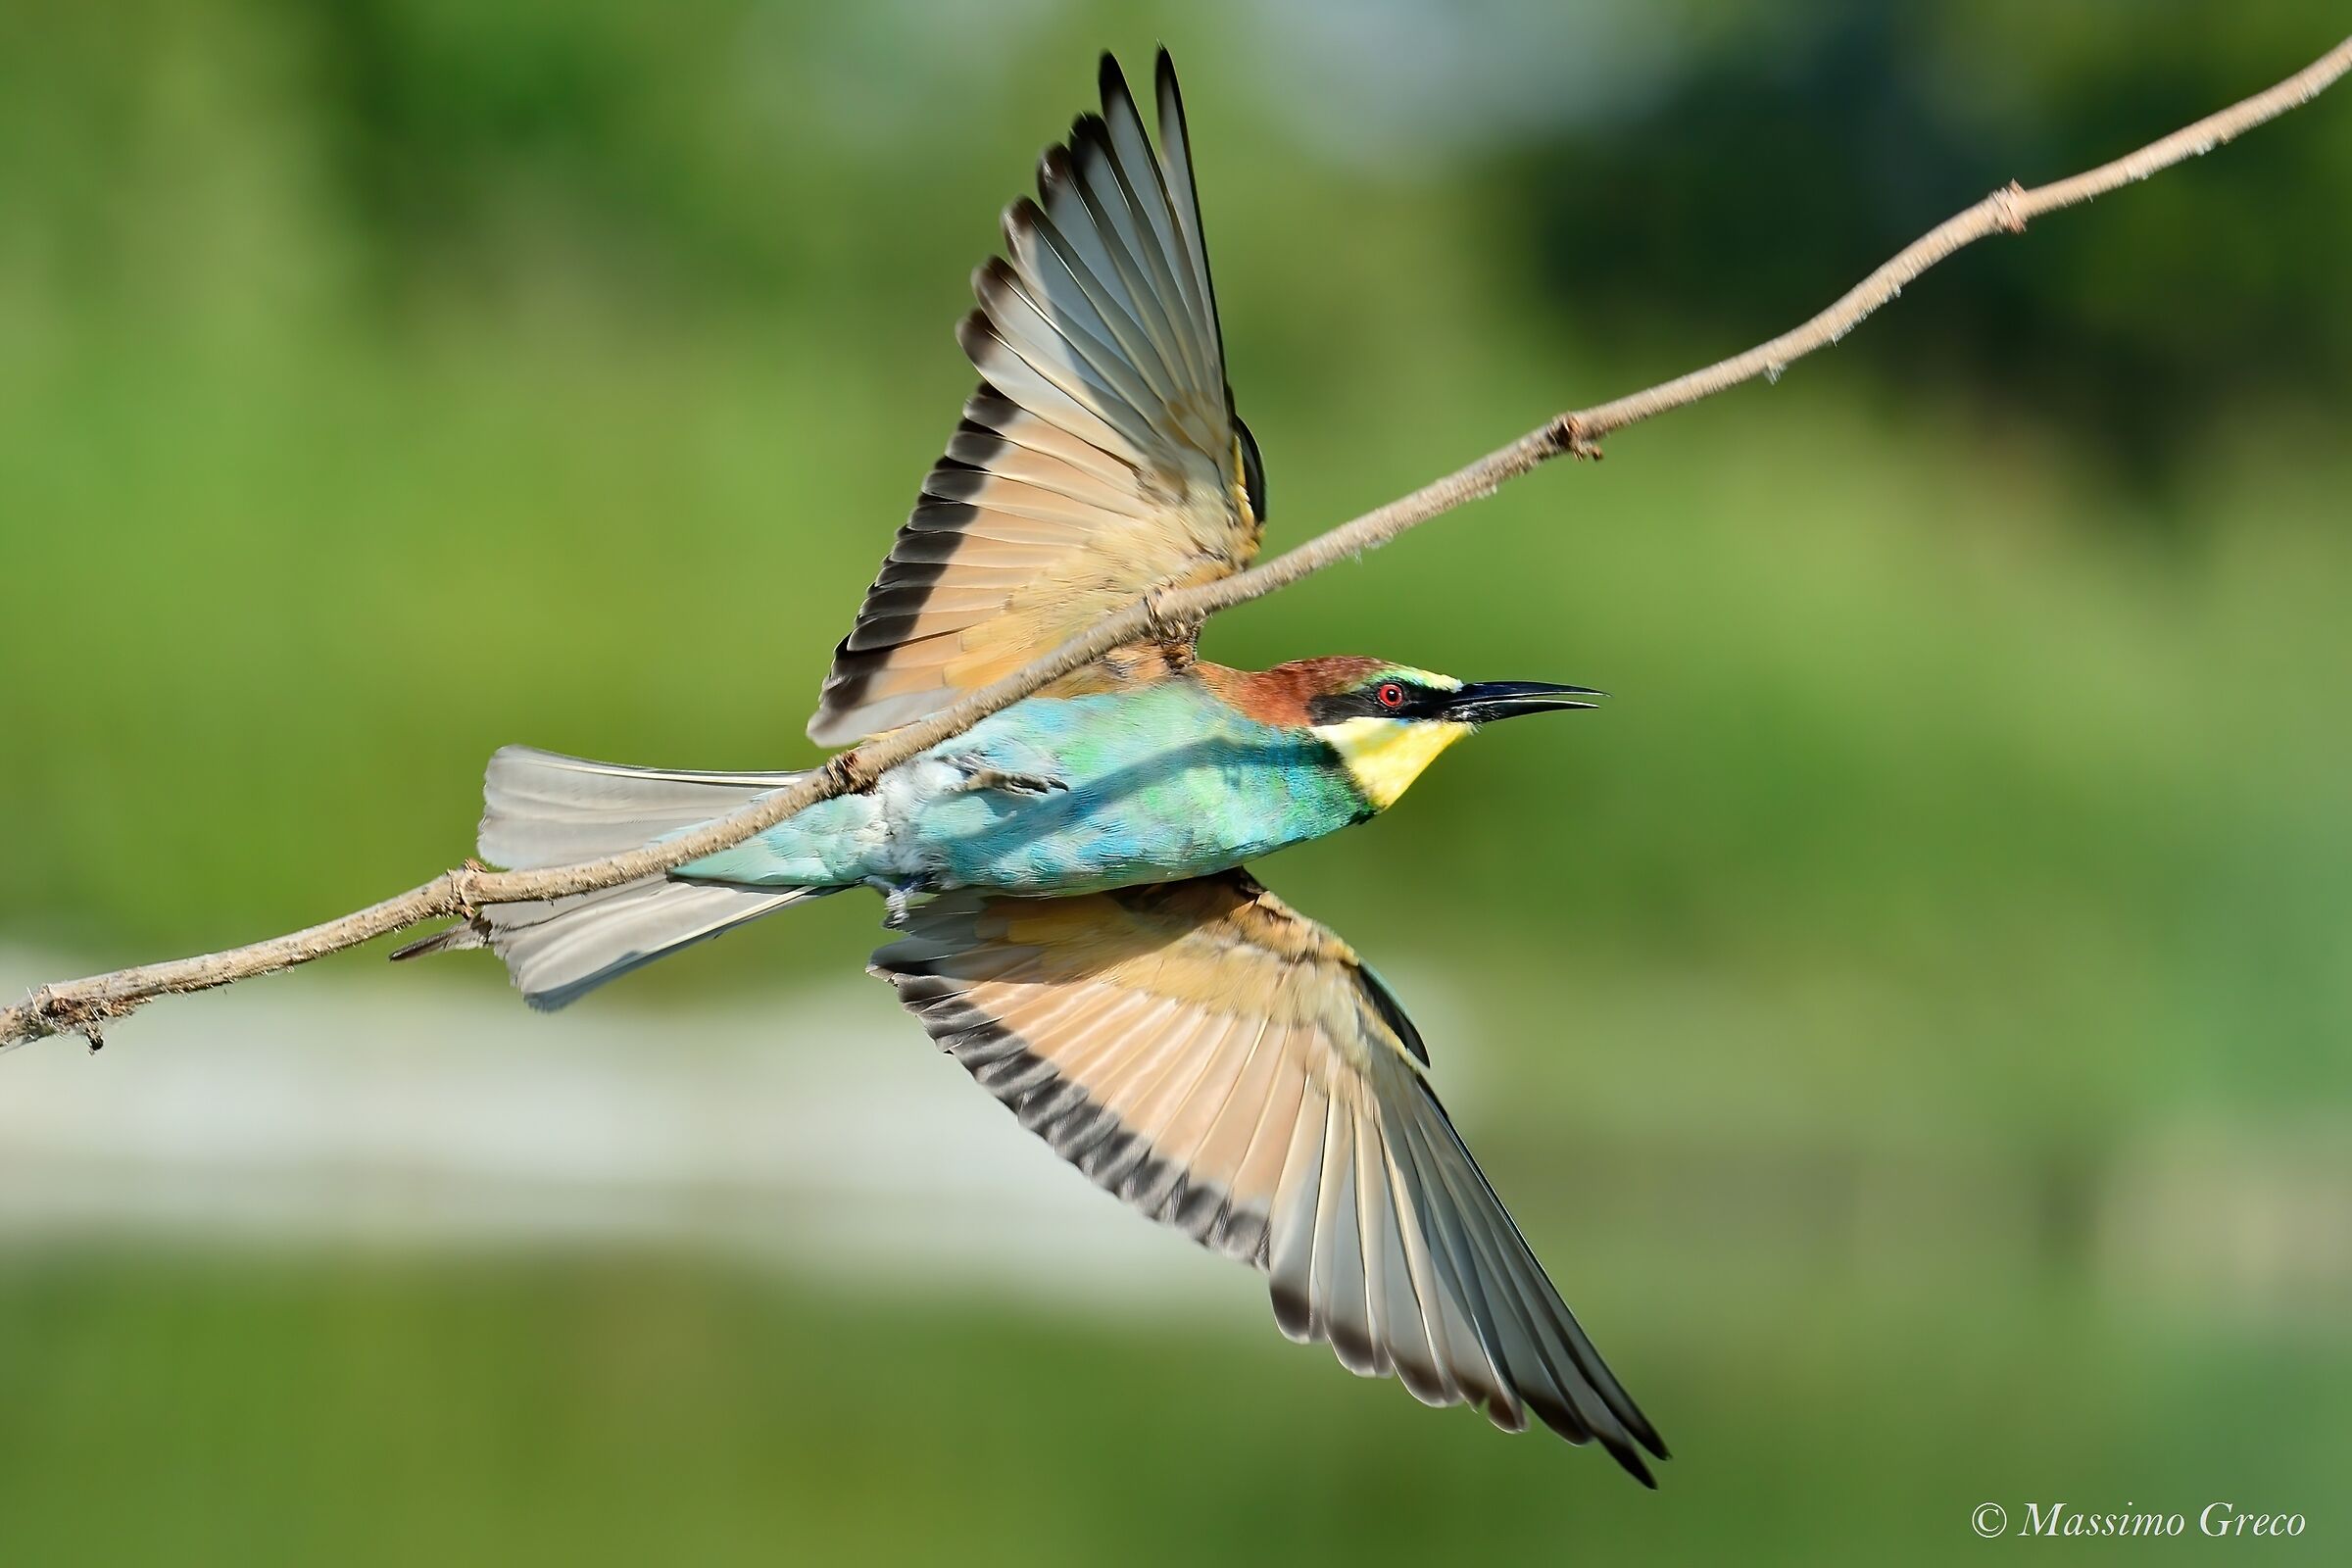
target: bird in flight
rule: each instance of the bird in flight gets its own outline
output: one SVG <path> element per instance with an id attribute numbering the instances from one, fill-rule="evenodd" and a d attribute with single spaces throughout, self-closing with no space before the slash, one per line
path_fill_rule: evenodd
<path id="1" fill-rule="evenodd" d="M 1191 637 L 1129 645 L 889 771 L 865 792 L 823 801 L 748 841 L 652 879 L 538 904 L 500 905 L 401 954 L 489 946 L 533 1006 L 557 1008 L 626 970 L 791 905 L 858 886 L 882 892 L 895 935 L 870 963 L 937 1042 L 1060 1156 L 1138 1209 L 1264 1273 L 1283 1333 L 1328 1344 L 1351 1372 L 1398 1379 L 1425 1403 L 1472 1402 L 1509 1431 L 1537 1418 L 1574 1444 L 1595 1440 L 1643 1484 L 1667 1449 L 1564 1304 L 1434 1095 L 1425 1044 L 1392 992 L 1347 943 L 1259 885 L 1248 864 L 1388 809 L 1439 754 L 1484 722 L 1592 706 L 1590 688 L 1535 682 L 1471 683 L 1381 659 L 1326 656 L 1249 672 L 1201 661 Z M 1157 147 L 1114 59 L 1101 62 L 1101 113 L 1081 115 L 1004 217 L 1004 255 L 981 267 L 959 339 L 981 380 L 835 657 L 808 733 L 843 745 L 918 719 L 1036 659 L 1150 591 L 1237 573 L 1258 551 L 1267 493 L 1255 440 L 1233 410 L 1179 84 L 1164 49 L 1154 69 Z M 790 784 L 801 774 L 646 770 L 509 746 L 488 763 L 480 856 L 514 869 L 571 864 L 662 841 Z"/>

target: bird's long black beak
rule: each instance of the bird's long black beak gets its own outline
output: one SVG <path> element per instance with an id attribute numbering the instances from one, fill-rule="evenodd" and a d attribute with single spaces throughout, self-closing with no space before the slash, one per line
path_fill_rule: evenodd
<path id="1" fill-rule="evenodd" d="M 1476 724 L 1542 711 L 1592 709 L 1598 704 L 1584 699 L 1606 697 L 1606 693 L 1587 687 L 1540 682 L 1505 682 L 1469 683 L 1450 694 L 1445 705 L 1445 716 L 1455 721 Z"/>

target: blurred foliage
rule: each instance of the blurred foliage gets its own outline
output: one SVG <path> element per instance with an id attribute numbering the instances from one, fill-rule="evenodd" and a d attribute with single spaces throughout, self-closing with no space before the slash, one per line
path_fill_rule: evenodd
<path id="1" fill-rule="evenodd" d="M 2310 6 L 2099 3 L 1910 7 L 1830 0 L 1811 6 L 1742 9 L 1721 19 L 1636 114 L 1519 147 L 1507 161 L 1522 188 L 1533 295 L 1584 316 L 1610 346 L 1703 336 L 1709 346 L 1756 342 L 1798 318 L 1973 197 L 2012 176 L 2032 185 L 2082 171 L 2269 83 L 2325 42 Z M 2337 113 L 2290 134 L 2234 147 L 2225 165 L 2187 167 L 2098 209 L 2037 222 L 2029 243 L 1993 243 L 1905 300 L 1899 329 L 1868 331 L 1838 349 L 1898 387 L 1931 377 L 2012 418 L 2065 427 L 2078 460 L 2144 483 L 2194 462 L 2209 425 L 2269 402 L 2342 401 L 2352 390 L 2352 314 L 2341 308 L 2345 254 L 2352 251 L 2352 204 L 2313 198 L 2352 182 L 2352 121 Z"/>
<path id="2" fill-rule="evenodd" d="M 1653 1495 L 1547 1438 L 1502 1438 L 1464 1410 L 1425 1411 L 1395 1388 L 1336 1376 L 1320 1352 L 1162 1319 L 1123 1336 L 1032 1310 L 870 1303 L 652 1255 L 479 1265 L 463 1275 L 396 1259 L 73 1262 L 33 1275 L 0 1275 L 0 1337 L 46 1352 L 0 1362 L 0 1470 L 12 1553 L 26 1561 L 497 1562 L 971 1562 L 1433 1561 L 1463 1553 L 1548 1561 L 1566 1553 L 1667 1562 L 1978 1561 L 1988 1549 L 1967 1523 L 1983 1500 L 2186 1513 L 2185 1540 L 2128 1543 L 2133 1556 L 2214 1551 L 2192 1521 L 2207 1502 L 2308 1514 L 2313 1537 L 2327 1527 L 2352 1395 L 2343 1344 L 2260 1344 L 2154 1321 L 2121 1332 L 2069 1290 L 1822 1301 L 1751 1297 L 1739 1313 L 1669 1310 L 1615 1345 L 1647 1371 L 1647 1400 L 1705 1414 L 1671 1435 L 1685 1452 Z"/>
<path id="3" fill-rule="evenodd" d="M 949 336 L 1003 203 L 1091 91 L 1094 50 L 1169 40 L 1185 69 L 1238 396 L 1268 456 L 1277 546 L 1384 501 L 1569 406 L 1624 392 L 1790 325 L 1924 227 L 2003 181 L 2070 173 L 2279 77 L 2340 25 L 2298 4 L 1469 6 L 1130 8 L 1033 0 L 983 8 L 594 0 L 123 0 L 94 8 L 0 2 L 0 551 L 13 610 L 0 652 L 1 936 L 106 963 L 232 944 L 421 881 L 468 844 L 481 759 L 508 740 L 679 766 L 794 766 L 824 662 L 970 382 Z M 1496 1160 L 1568 1179 L 1589 1148 L 1981 1146 L 2063 1174 L 2165 1116 L 2256 1120 L 2352 1092 L 2352 734 L 2341 721 L 2352 380 L 2352 102 L 2338 94 L 2211 159 L 1955 259 L 1832 355 L 1614 443 L 1605 466 L 1558 469 L 1209 628 L 1210 656 L 1245 664 L 1348 649 L 1479 676 L 1585 680 L 1619 694 L 1603 712 L 1501 731 L 1450 756 L 1393 816 L 1264 869 L 1384 965 L 1450 979 L 1437 1076 L 1510 1082 L 1479 1133 Z M 1315 1366 L 1250 1424 L 1181 1360 L 1025 1322 L 883 1314 L 665 1274 L 171 1280 L 76 1264 L 0 1288 L 0 1382 L 11 1522 L 51 1560 L 91 1525 L 135 1547 L 239 1538 L 268 1502 L 296 1560 L 317 1559 L 342 1507 L 382 1507 L 387 1562 L 450 1542 L 724 1560 L 795 1530 L 934 1553 L 953 1541 L 1093 1541 L 1123 1478 L 1212 1473 L 1226 1545 L 1662 1541 L 1689 1556 L 1812 1559 L 1802 1512 L 1837 1490 L 1897 1539 L 2029 1482 L 2185 1502 L 2213 1481 L 2313 1504 L 2352 1443 L 2291 1396 L 2342 1389 L 2342 1339 L 2310 1356 L 2168 1331 L 2006 1285 L 1909 1315 L 1799 1294 L 1747 1323 L 1654 1321 L 1606 1339 L 1654 1403 L 1721 1422 L 1697 1446 L 1754 1462 L 1687 1514 L 1450 1422 Z M 660 966 L 592 1004 L 669 1009 L 705 991 L 856 967 L 876 910 L 845 898 Z M 1371 71 L 1462 73 L 1446 102 L 1480 106 L 1482 72 L 1549 62 L 1609 87 L 1440 135 Z M 1410 19 L 1469 43 L 1426 58 L 1389 46 Z M 926 1512 L 843 1480 L 889 1475 L 937 1490 Z M 1939 1456 L 1962 1446 L 2012 1468 L 1945 1486 Z M 491 964 L 451 963 L 403 984 L 497 988 Z M 163 1489 L 151 1509 L 104 1509 L 128 1473 Z M 1198 1539 L 1146 1528 L 1138 1554 L 1195 1558 Z M 1217 1347 L 1286 1380 L 1303 1357 Z"/>

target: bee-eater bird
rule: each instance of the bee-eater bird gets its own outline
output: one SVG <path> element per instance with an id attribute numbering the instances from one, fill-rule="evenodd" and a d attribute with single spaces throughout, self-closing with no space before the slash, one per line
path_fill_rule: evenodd
<path id="1" fill-rule="evenodd" d="M 1200 661 L 1190 638 L 1126 647 L 891 770 L 866 792 L 824 801 L 745 842 L 659 878 L 541 904 L 496 906 L 410 952 L 488 945 L 534 1006 L 556 1008 L 625 970 L 795 903 L 863 885 L 885 893 L 896 937 L 871 961 L 934 1038 L 1063 1158 L 1145 1213 L 1266 1273 L 1277 1323 L 1294 1340 L 1326 1342 L 1354 1373 L 1396 1376 L 1424 1402 L 1472 1402 L 1510 1431 L 1536 1417 L 1574 1443 L 1595 1439 L 1643 1483 L 1665 1446 L 1579 1327 L 1433 1095 L 1423 1040 L 1384 982 L 1336 934 L 1279 902 L 1245 866 L 1388 809 L 1439 754 L 1484 722 L 1591 705 L 1589 688 L 1533 682 L 1471 683 L 1377 658 L 1316 658 L 1250 673 Z M 981 267 L 959 340 L 982 379 L 832 662 L 808 734 L 838 745 L 910 722 L 1023 665 L 1160 584 L 1196 584 L 1240 571 L 1258 548 L 1267 493 L 1255 442 L 1233 409 L 1178 83 L 1164 50 L 1155 63 L 1156 150 L 1114 60 L 1102 58 L 1100 113 L 1081 116 L 1003 220 L 1007 256 Z M 517 869 L 579 862 L 679 834 L 792 782 L 798 774 L 641 770 L 507 747 L 488 764 L 481 857 Z"/>

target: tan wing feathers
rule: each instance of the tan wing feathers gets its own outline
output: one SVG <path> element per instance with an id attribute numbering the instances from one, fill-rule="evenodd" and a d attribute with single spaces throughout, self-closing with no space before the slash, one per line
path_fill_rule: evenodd
<path id="1" fill-rule="evenodd" d="M 957 433 L 966 439 L 975 437 L 1058 459 L 1131 497 L 1136 491 L 1137 464 L 1131 457 L 1106 451 L 1077 439 L 1042 417 L 1030 413 L 992 389 L 983 388 L 966 401 L 964 424 Z M 964 461 L 993 470 L 993 459 L 987 452 Z"/>
<path id="2" fill-rule="evenodd" d="M 1092 1096 L 1109 1116 L 1128 1124 L 1158 1078 L 1184 1061 L 1182 1033 L 1198 1026 L 1198 1019 L 1183 1015 L 1174 1001 L 1156 997 L 1115 1020 L 1128 1049 L 1103 1052 L 1094 1076 L 1088 1077 Z"/>
<path id="3" fill-rule="evenodd" d="M 1241 1149 L 1232 1150 L 1233 1159 L 1222 1166 L 1213 1166 L 1205 1156 L 1205 1146 L 1227 1111 L 1267 1027 L 1267 1020 L 1243 1018 L 1222 1026 L 1202 1067 L 1183 1099 L 1160 1118 L 1159 1146 L 1173 1161 L 1204 1177 L 1229 1176 L 1232 1165 L 1238 1163 Z"/>
<path id="4" fill-rule="evenodd" d="M 1426 1086 L 1412 1025 L 1343 941 L 1236 873 L 1081 898 L 1034 901 L 952 894 L 915 912 L 908 934 L 876 954 L 875 964 L 939 1042 L 1066 1159 L 1135 1206 L 1266 1271 L 1277 1324 L 1293 1338 L 1326 1341 L 1352 1371 L 1396 1377 L 1427 1403 L 1475 1402 L 1500 1427 L 1523 1429 L 1531 1412 L 1574 1442 L 1596 1438 L 1633 1473 L 1648 1478 L 1640 1448 L 1665 1449 L 1575 1323 Z"/>
<path id="5" fill-rule="evenodd" d="M 1003 595 L 1001 588 L 975 584 L 953 588 L 899 587 L 885 586 L 868 597 L 867 605 L 870 612 L 876 613 L 900 613 L 922 611 L 943 614 L 973 613 L 1001 602 Z"/>
<path id="6" fill-rule="evenodd" d="M 1000 441 L 990 459 L 992 470 L 975 469 L 964 461 L 957 447 L 974 438 L 961 437 L 951 445 L 949 456 L 961 466 L 953 472 L 992 474 L 997 481 L 1025 486 L 1041 495 L 1056 497 L 1078 510 L 1080 519 L 1095 512 L 1132 517 L 1134 499 L 1132 483 L 1123 493 L 1097 473 L 1054 453 Z M 942 499 L 969 502 L 978 499 L 974 494 L 950 495 L 926 488 Z"/>
<path id="7" fill-rule="evenodd" d="M 915 644 L 961 630 L 966 623 L 950 612 L 929 612 L 906 614 L 886 614 L 872 617 L 870 624 L 862 624 L 846 645 L 853 652 L 875 646 L 893 647 Z"/>
<path id="8" fill-rule="evenodd" d="M 1198 1083 L 1212 1055 L 1231 1032 L 1231 1020 L 1198 1015 L 1172 1023 L 1166 1060 L 1157 1070 L 1137 1083 L 1130 1094 L 1108 1106 L 1124 1127 L 1155 1130 L 1148 1139 L 1136 1138 L 1130 1173 L 1117 1189 L 1118 1196 L 1153 1218 L 1187 1172 L 1165 1133 L 1176 1105 Z M 1145 1154 L 1160 1155 L 1147 1163 Z"/>
<path id="9" fill-rule="evenodd" d="M 1185 148 L 1172 74 L 1157 79 L 1162 145 L 1155 153 L 1125 82 L 1105 65 L 1102 114 L 1077 120 L 1069 143 L 1041 159 L 1038 199 L 1017 201 L 1004 215 L 1007 255 L 974 273 L 975 310 L 957 335 L 983 380 L 837 654 L 808 733 L 822 743 L 842 743 L 915 719 L 1037 658 L 1155 586 L 1208 581 L 1244 567 L 1256 552 L 1261 509 L 1256 452 L 1232 410 L 1191 170 L 1171 167 L 1172 147 Z M 1190 654 L 1178 646 L 1143 659 L 1128 649 L 1056 686 L 1067 693 L 1158 674 Z"/>
<path id="10" fill-rule="evenodd" d="M 1076 498 L 1063 492 L 1001 475 L 970 477 L 958 474 L 955 483 L 926 491 L 930 498 L 910 515 L 909 526 L 918 530 L 1053 546 L 1059 553 L 1083 541 L 1087 530 L 1100 524 L 1104 516 L 1133 519 L 1128 513 Z"/>
<path id="11" fill-rule="evenodd" d="M 1249 1144 L 1228 1184 L 1228 1211 L 1235 1216 L 1246 1215 L 1254 1234 L 1250 1257 L 1266 1266 L 1260 1255 L 1291 1152 L 1293 1129 L 1303 1122 L 1308 1096 L 1321 1094 L 1303 1073 L 1282 1070 L 1304 1052 L 1296 1046 L 1288 1051 L 1268 1051 L 1264 1107 L 1249 1134 Z M 1250 1101 L 1242 1099 L 1235 1107 L 1236 1120 L 1247 1119 Z"/>

